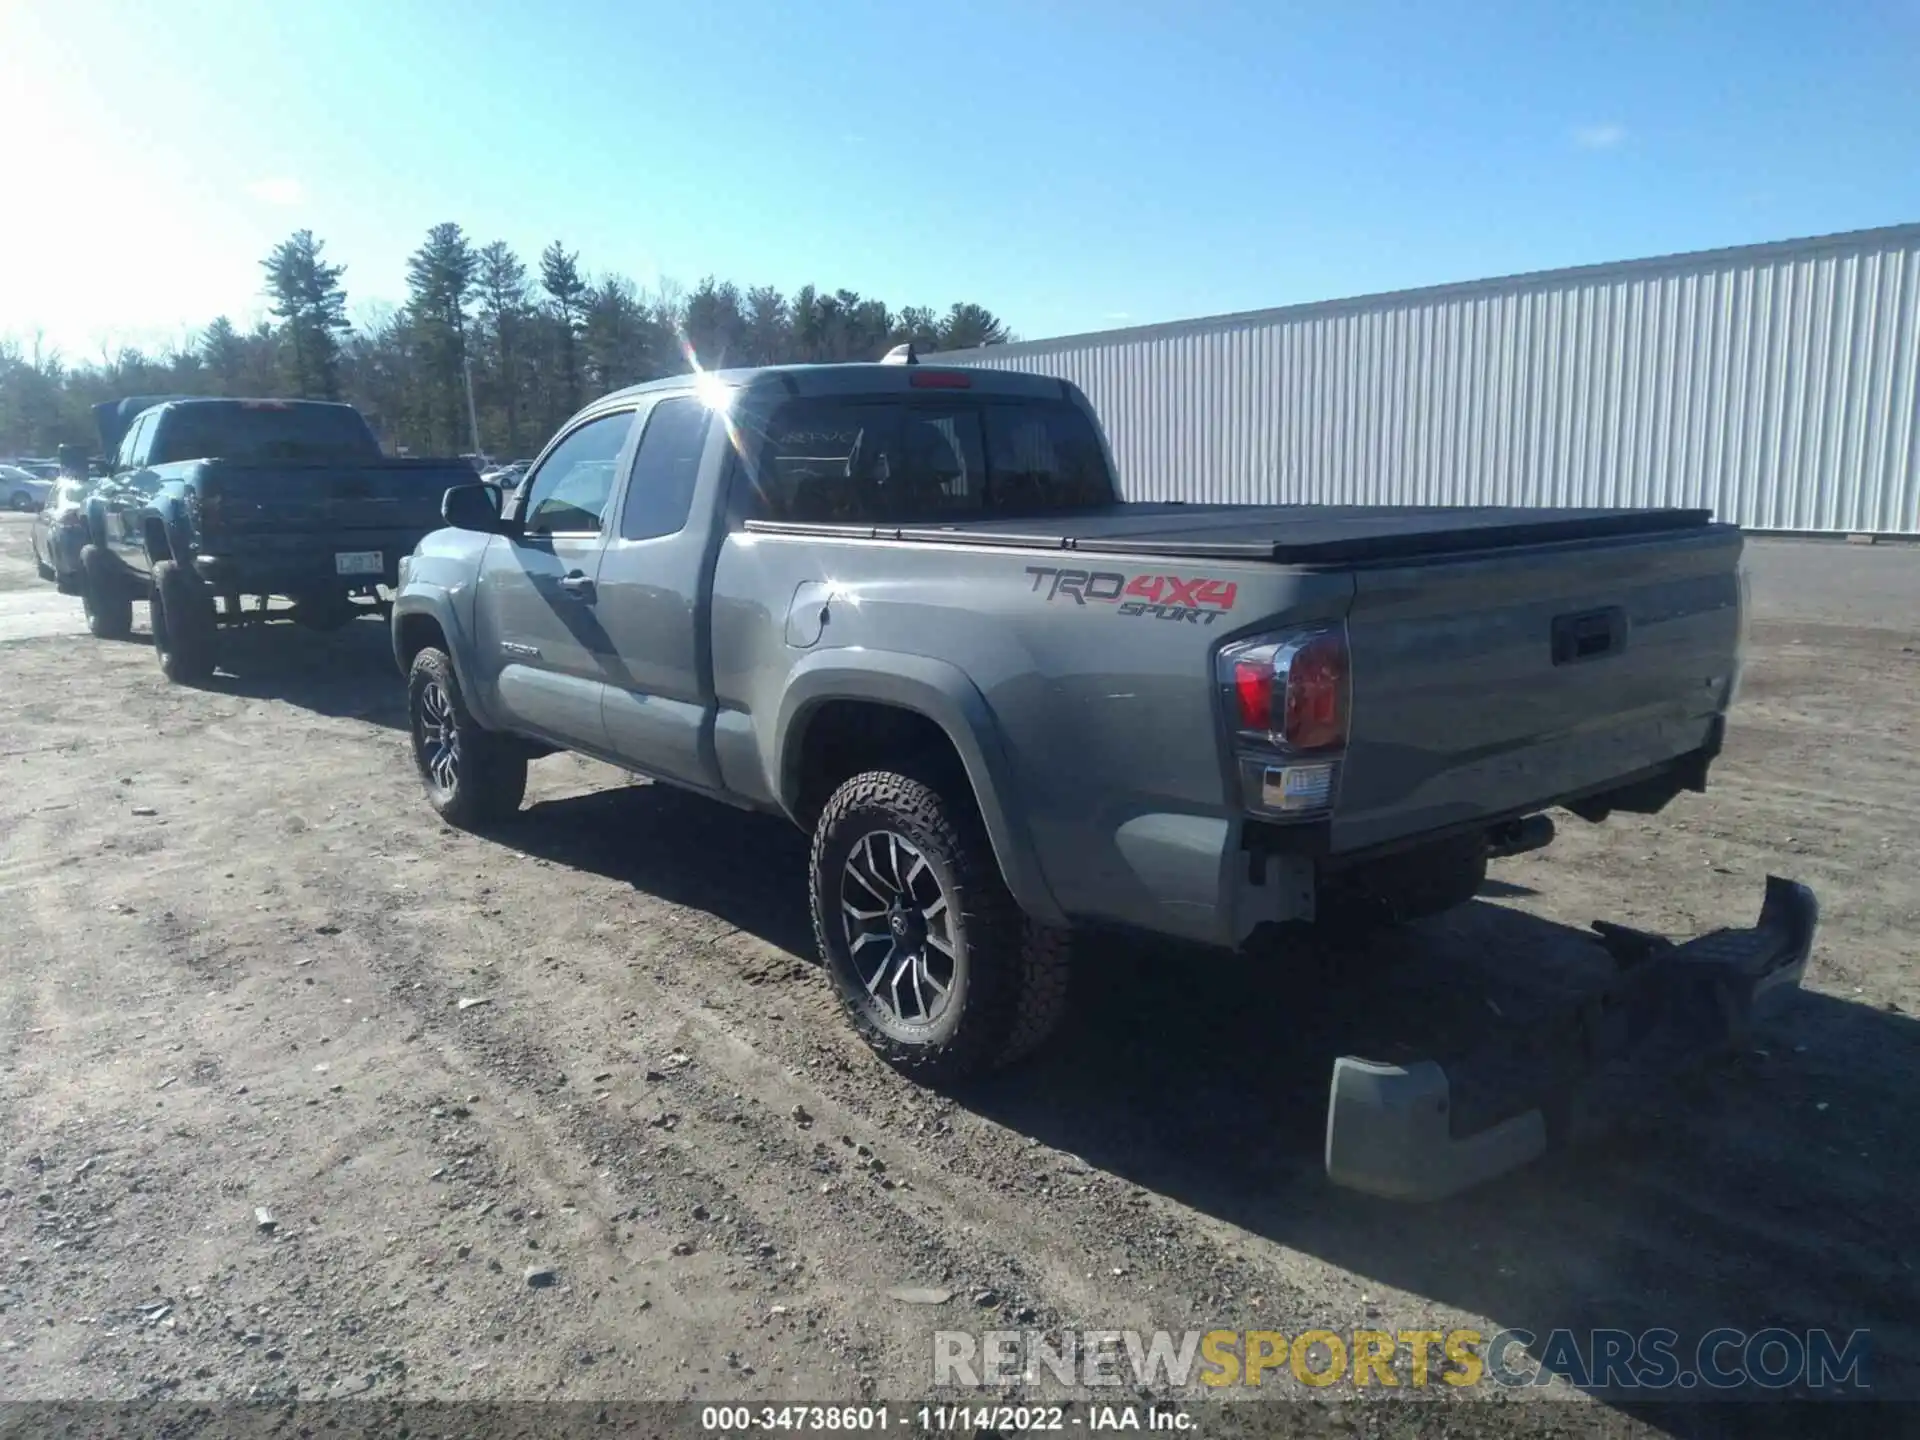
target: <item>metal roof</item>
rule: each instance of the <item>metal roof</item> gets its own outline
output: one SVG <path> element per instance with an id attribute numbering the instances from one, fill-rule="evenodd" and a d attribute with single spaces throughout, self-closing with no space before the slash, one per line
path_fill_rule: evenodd
<path id="1" fill-rule="evenodd" d="M 1920 223 L 1817 237 L 1500 278 L 933 356 L 928 364 L 1051 375 L 1079 386 L 1106 427 L 1126 499 L 1201 503 L 1470 504 L 1703 508 L 1750 529 L 1920 534 Z"/>
<path id="2" fill-rule="evenodd" d="M 1832 234 L 1539 271 L 1247 311 L 1021 341 L 990 347 L 997 360 L 1093 341 L 1107 343 L 1155 339 L 1409 305 L 1561 286 L 1570 283 L 1745 265 L 1778 257 L 1904 245 L 1920 242 L 1920 221 Z M 978 350 L 933 352 L 921 357 L 926 363 L 957 364 Z"/>

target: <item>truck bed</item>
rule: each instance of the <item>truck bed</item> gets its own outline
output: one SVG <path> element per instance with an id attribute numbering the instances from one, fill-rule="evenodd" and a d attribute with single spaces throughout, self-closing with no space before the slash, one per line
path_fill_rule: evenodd
<path id="1" fill-rule="evenodd" d="M 750 520 L 747 529 L 772 533 L 829 533 L 839 538 L 879 538 L 1000 547 L 1015 546 L 1116 554 L 1265 561 L 1294 565 L 1363 565 L 1546 543 L 1630 537 L 1701 528 L 1711 523 L 1710 511 L 1675 509 L 1550 509 L 1511 507 L 1142 504 L 1124 504 L 1052 517 L 967 521 L 938 526 L 850 526 Z"/>

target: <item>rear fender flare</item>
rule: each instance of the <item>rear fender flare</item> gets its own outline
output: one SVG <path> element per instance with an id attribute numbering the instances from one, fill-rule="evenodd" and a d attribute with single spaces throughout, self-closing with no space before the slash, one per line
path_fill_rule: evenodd
<path id="1" fill-rule="evenodd" d="M 1065 925 L 1066 918 L 1045 881 L 1016 799 L 997 722 L 984 696 L 963 671 L 948 662 L 912 654 L 872 650 L 837 650 L 806 657 L 792 673 L 778 710 L 770 775 L 776 779 L 776 793 L 790 817 L 799 813 L 801 740 L 812 711 L 830 700 L 870 701 L 918 713 L 941 728 L 959 755 L 1007 886 L 1023 909 L 1042 924 Z"/>

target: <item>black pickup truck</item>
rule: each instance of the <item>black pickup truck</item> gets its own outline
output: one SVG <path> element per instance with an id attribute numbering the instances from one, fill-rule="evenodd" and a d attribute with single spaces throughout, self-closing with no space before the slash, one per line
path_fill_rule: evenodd
<path id="1" fill-rule="evenodd" d="M 455 459 L 397 459 L 386 456 L 363 416 L 349 405 L 299 400 L 135 397 L 94 407 L 109 472 L 87 499 L 87 543 L 81 553 L 81 591 L 92 634 L 118 639 L 131 632 L 133 600 L 148 598 L 156 652 L 168 678 L 185 683 L 205 679 L 215 668 L 219 626 L 287 619 L 323 630 L 387 607 L 380 588 L 395 585 L 399 559 L 440 523 L 440 500 L 450 486 L 472 480 L 470 468 Z"/>

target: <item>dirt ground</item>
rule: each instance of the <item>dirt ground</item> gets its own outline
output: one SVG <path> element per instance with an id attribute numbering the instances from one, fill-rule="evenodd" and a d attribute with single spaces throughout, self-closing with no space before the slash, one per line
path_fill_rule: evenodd
<path id="1" fill-rule="evenodd" d="M 1757 542 L 1757 618 L 1748 687 L 1710 794 L 1592 828 L 1565 816 L 1551 850 L 1499 863 L 1484 900 L 1355 953 L 1302 953 L 1295 970 L 1134 943 L 1091 946 L 1068 1031 L 1038 1062 L 951 1098 L 921 1091 L 875 1064 L 845 1029 L 810 955 L 800 835 L 564 756 L 536 764 L 526 813 L 501 841 L 444 829 L 418 796 L 402 733 L 402 695 L 377 622 L 325 637 L 284 628 L 235 638 L 210 689 L 167 686 L 145 642 L 99 643 L 28 566 L 24 519 L 4 517 L 0 543 L 0 1397 L 905 1398 L 929 1394 L 934 1329 L 1446 1329 L 1870 1328 L 1876 1390 L 1918 1395 L 1920 991 L 1913 964 L 1920 925 L 1920 549 Z M 1438 1206 L 1411 1209 L 1332 1190 L 1319 1157 L 1329 1058 L 1345 1050 L 1399 1055 L 1561 992 L 1605 963 L 1575 932 L 1598 916 L 1679 934 L 1752 921 L 1769 871 L 1811 882 L 1825 913 L 1807 993 L 1755 1048 L 1606 1142 Z M 901 1284 L 952 1290 L 941 1306 L 889 1297 Z"/>

